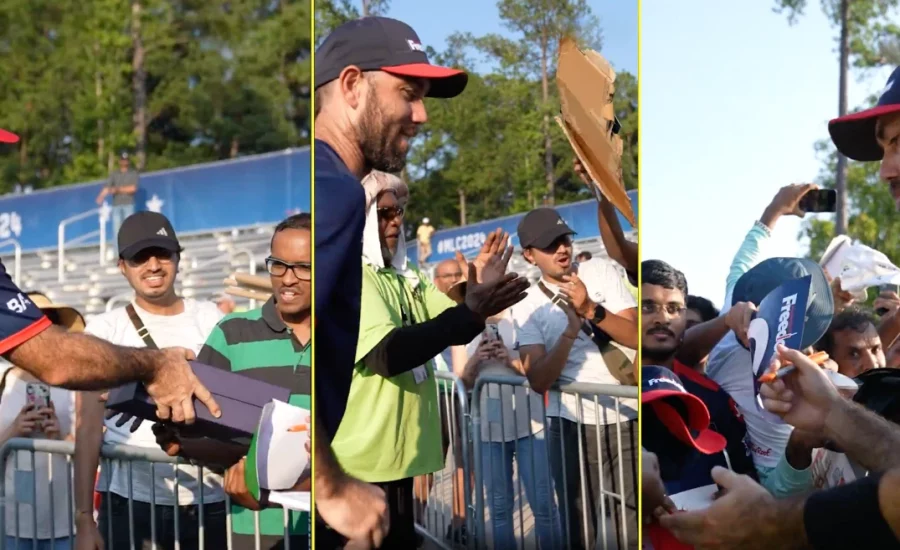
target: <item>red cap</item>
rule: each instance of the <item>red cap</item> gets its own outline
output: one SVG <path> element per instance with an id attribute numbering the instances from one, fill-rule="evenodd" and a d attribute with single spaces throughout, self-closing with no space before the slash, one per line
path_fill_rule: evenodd
<path id="1" fill-rule="evenodd" d="M 15 134 L 6 130 L 0 129 L 0 143 L 16 143 L 19 141 L 19 137 Z"/>
<path id="2" fill-rule="evenodd" d="M 687 392 L 676 375 L 665 367 L 649 366 L 642 366 L 642 381 L 641 400 L 642 404 L 649 404 L 656 416 L 677 439 L 705 454 L 715 454 L 723 451 L 727 445 L 727 441 L 721 434 L 709 429 L 710 417 L 707 407 L 700 398 Z M 684 404 L 687 412 L 687 419 L 668 401 L 671 399 L 678 399 Z M 698 433 L 695 437 L 692 431 Z"/>
<path id="3" fill-rule="evenodd" d="M 832 140 L 839 152 L 851 159 L 861 161 L 878 161 L 883 159 L 883 150 L 876 137 L 876 125 L 878 118 L 893 113 L 900 112 L 900 68 L 896 68 L 891 74 L 886 85 L 879 98 L 877 105 L 872 108 L 833 119 L 829 122 L 828 127 Z"/>

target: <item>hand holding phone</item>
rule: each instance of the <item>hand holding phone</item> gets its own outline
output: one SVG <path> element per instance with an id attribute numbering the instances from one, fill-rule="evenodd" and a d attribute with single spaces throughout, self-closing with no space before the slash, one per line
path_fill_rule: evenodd
<path id="1" fill-rule="evenodd" d="M 807 213 L 825 213 L 836 212 L 836 199 L 837 201 L 836 191 L 832 189 L 813 189 L 801 197 L 798 207 L 803 211 Z"/>
<path id="2" fill-rule="evenodd" d="M 873 308 L 878 316 L 883 316 L 889 313 L 900 309 L 900 285 L 887 284 L 879 286 L 879 296 L 873 301 Z"/>

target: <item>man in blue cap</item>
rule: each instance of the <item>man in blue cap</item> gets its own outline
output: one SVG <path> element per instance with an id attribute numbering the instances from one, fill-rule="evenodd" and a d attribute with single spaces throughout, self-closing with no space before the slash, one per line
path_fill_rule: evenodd
<path id="1" fill-rule="evenodd" d="M 788 424 L 812 432 L 821 433 L 869 471 L 870 475 L 854 482 L 827 490 L 778 501 L 760 486 L 745 476 L 738 476 L 724 469 L 713 469 L 713 477 L 728 493 L 705 510 L 664 516 L 659 521 L 682 541 L 706 549 L 763 549 L 900 548 L 900 445 L 900 429 L 862 407 L 842 398 L 823 371 L 799 351 L 779 349 L 782 361 L 789 361 L 797 367 L 797 372 L 760 388 L 766 409 L 783 417 Z M 900 211 L 900 71 L 899 67 L 891 75 L 875 107 L 829 121 L 829 132 L 839 152 L 851 159 L 862 161 L 881 161 L 880 176 L 887 184 Z"/>
<path id="2" fill-rule="evenodd" d="M 357 545 L 380 547 L 390 527 L 390 514 L 398 515 L 394 504 L 390 513 L 383 490 L 347 475 L 340 467 L 330 446 L 345 413 L 354 369 L 359 334 L 362 284 L 362 239 L 367 206 L 361 179 L 373 170 L 392 173 L 402 171 L 411 142 L 420 126 L 428 120 L 423 98 L 452 98 L 463 92 L 468 78 L 464 71 L 432 65 L 416 32 L 403 22 L 383 17 L 369 17 L 348 22 L 334 30 L 315 52 L 315 242 L 315 325 L 316 337 L 315 428 L 315 470 L 316 506 L 318 518 Z M 505 277 L 478 286 L 486 295 L 518 283 Z"/>

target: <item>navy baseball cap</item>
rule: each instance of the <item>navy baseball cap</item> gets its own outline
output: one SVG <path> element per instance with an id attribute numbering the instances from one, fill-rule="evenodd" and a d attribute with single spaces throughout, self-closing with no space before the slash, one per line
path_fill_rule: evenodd
<path id="1" fill-rule="evenodd" d="M 384 17 L 366 17 L 345 23 L 337 28 L 328 36 L 315 53 L 315 88 L 335 80 L 346 67 L 353 65 L 364 71 L 380 70 L 396 76 L 427 79 L 431 82 L 427 96 L 438 98 L 451 98 L 461 94 L 467 84 L 468 76 L 464 71 L 430 64 L 418 35 L 410 26 L 400 21 Z"/>
<path id="2" fill-rule="evenodd" d="M 900 66 L 891 73 L 886 86 L 883 90 L 875 107 L 834 119 L 829 122 L 828 127 L 832 140 L 840 153 L 851 159 L 859 161 L 878 161 L 883 159 L 883 150 L 876 138 L 876 123 L 878 118 L 885 115 L 900 112 Z"/>
<path id="3" fill-rule="evenodd" d="M 521 248 L 531 248 L 544 249 L 548 247 L 558 238 L 565 235 L 573 235 L 577 233 L 569 227 L 556 210 L 549 208 L 538 208 L 527 213 L 520 222 L 517 228 L 517 234 Z"/>
<path id="4" fill-rule="evenodd" d="M 19 141 L 19 137 L 15 134 L 4 129 L 0 129 L 0 143 L 16 143 Z"/>
<path id="5" fill-rule="evenodd" d="M 710 416 L 708 409 L 700 398 L 687 392 L 677 375 L 666 367 L 641 365 L 642 382 L 641 389 L 641 403 L 650 407 L 657 418 L 675 437 L 703 454 L 714 454 L 723 451 L 727 445 L 725 437 L 709 428 Z"/>
<path id="6" fill-rule="evenodd" d="M 822 268 L 815 262 L 809 259 L 780 257 L 767 259 L 761 262 L 742 275 L 735 285 L 732 297 L 732 305 L 741 302 L 749 302 L 758 306 L 767 295 L 786 281 L 811 276 L 810 290 L 806 313 L 806 319 L 802 337 L 801 350 L 814 344 L 824 335 L 831 323 L 834 313 L 834 300 L 830 285 Z"/>

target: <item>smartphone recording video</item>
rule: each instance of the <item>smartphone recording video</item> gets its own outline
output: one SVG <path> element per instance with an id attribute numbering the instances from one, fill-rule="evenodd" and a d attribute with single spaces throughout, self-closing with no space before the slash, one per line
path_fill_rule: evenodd
<path id="1" fill-rule="evenodd" d="M 811 213 L 819 213 L 836 212 L 836 191 L 832 189 L 821 189 L 810 191 L 803 196 L 799 202 L 799 206 L 804 212 Z"/>

